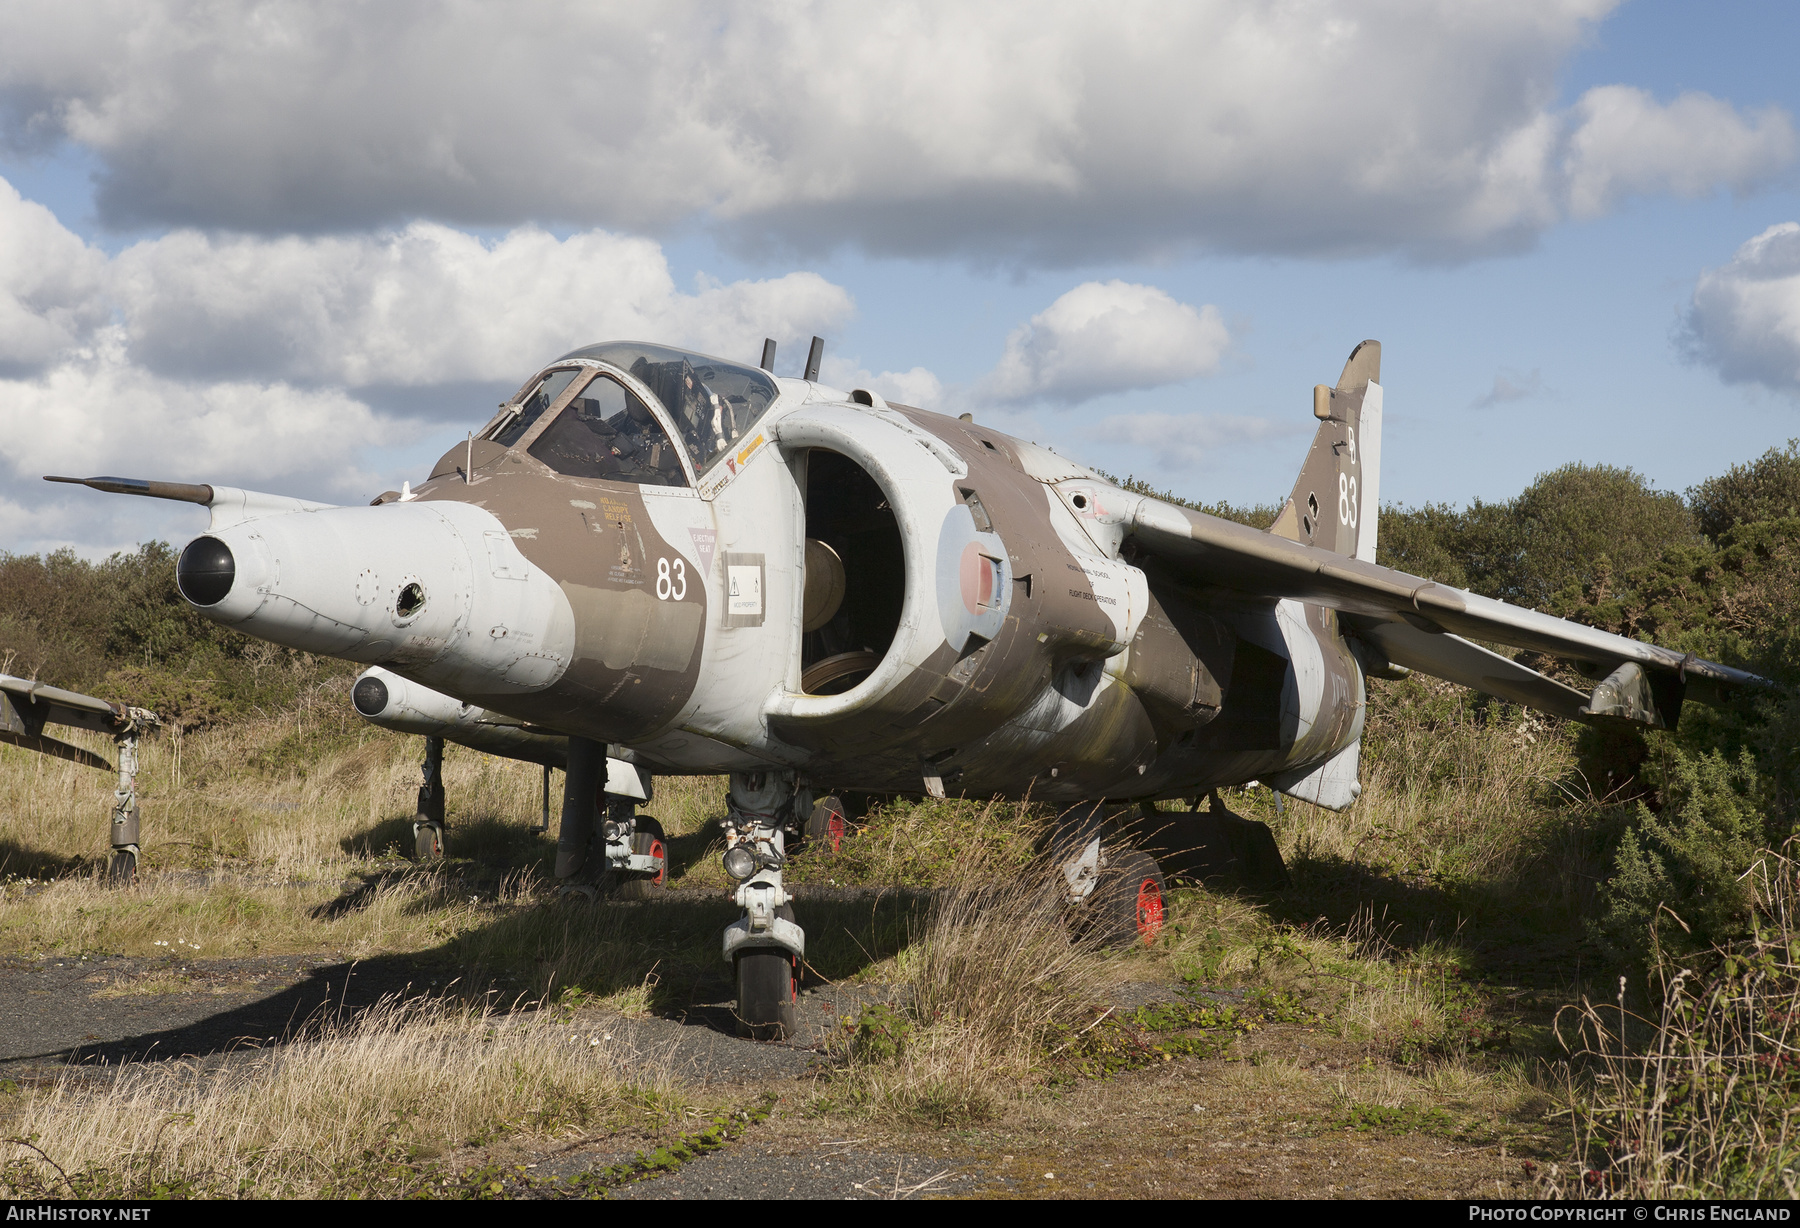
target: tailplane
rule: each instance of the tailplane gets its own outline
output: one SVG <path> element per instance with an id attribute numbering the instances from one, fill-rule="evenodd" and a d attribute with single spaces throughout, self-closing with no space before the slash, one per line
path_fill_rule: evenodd
<path id="1" fill-rule="evenodd" d="M 1382 404 L 1379 342 L 1367 339 L 1353 350 L 1334 389 L 1321 384 L 1314 389 L 1314 412 L 1321 422 L 1291 496 L 1269 531 L 1284 538 L 1374 562 L 1379 516 L 1379 474 Z"/>

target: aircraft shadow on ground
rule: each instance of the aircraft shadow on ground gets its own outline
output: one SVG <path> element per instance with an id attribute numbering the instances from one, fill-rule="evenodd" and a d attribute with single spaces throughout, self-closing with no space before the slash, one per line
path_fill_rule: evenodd
<path id="1" fill-rule="evenodd" d="M 1556 908 L 1545 903 L 1542 883 L 1496 881 L 1473 886 L 1440 883 L 1422 875 L 1401 875 L 1340 857 L 1308 857 L 1293 862 L 1294 886 L 1281 892 L 1246 895 L 1273 921 L 1300 928 L 1313 927 L 1354 936 L 1365 949 L 1387 949 L 1403 957 L 1433 949 L 1453 955 L 1472 975 L 1510 980 L 1567 982 L 1578 966 L 1584 949 L 1583 908 Z"/>
<path id="2" fill-rule="evenodd" d="M 413 957 L 382 957 L 315 968 L 306 980 L 254 1001 L 239 1003 L 198 1020 L 113 1041 L 85 1043 L 23 1058 L 61 1058 L 73 1064 L 111 1064 L 202 1056 L 258 1048 L 296 1038 L 395 998 L 441 993 L 431 982 L 441 971 Z"/>
<path id="3" fill-rule="evenodd" d="M 475 862 L 495 873 L 535 867 L 548 874 L 555 858 L 555 832 L 524 826 L 499 814 L 479 813 L 458 816 L 446 826 L 448 847 L 455 861 Z M 415 845 L 411 814 L 382 819 L 338 841 L 340 849 L 349 856 L 410 855 Z"/>
<path id="4" fill-rule="evenodd" d="M 91 1064 L 206 1056 L 291 1042 L 397 999 L 435 996 L 458 1006 L 506 1012 L 607 999 L 624 991 L 642 991 L 640 1001 L 656 1014 L 699 1027 L 734 1035 L 732 972 L 721 956 L 721 932 L 741 911 L 723 894 L 679 892 L 664 900 L 586 902 L 579 897 L 520 908 L 428 950 L 314 968 L 304 981 L 254 1001 L 240 1002 L 196 1020 L 110 1042 L 93 1042 L 28 1057 Z M 804 983 L 822 984 L 851 976 L 906 946 L 929 899 L 928 893 L 887 891 L 858 897 L 799 902 L 798 909 L 809 938 Z M 406 874 L 374 875 L 324 907 L 344 912 L 366 906 L 383 883 Z"/>
<path id="5" fill-rule="evenodd" d="M 89 859 L 78 855 L 68 856 L 39 849 L 9 838 L 0 838 L 0 878 L 14 876 L 45 879 L 70 876 L 88 867 Z"/>

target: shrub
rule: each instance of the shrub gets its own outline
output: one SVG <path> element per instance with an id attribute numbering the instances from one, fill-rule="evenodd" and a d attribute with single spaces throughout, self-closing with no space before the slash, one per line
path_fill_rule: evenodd
<path id="1" fill-rule="evenodd" d="M 1716 542 L 1733 528 L 1741 525 L 1800 516 L 1800 439 L 1790 440 L 1785 450 L 1769 449 L 1763 456 L 1747 464 L 1733 465 L 1726 473 L 1704 481 L 1689 489 L 1688 497 L 1699 531 Z"/>
<path id="2" fill-rule="evenodd" d="M 1610 956 L 1626 964 L 1652 968 L 1674 958 L 1682 958 L 1741 934 L 1749 918 L 1750 895 L 1742 877 L 1766 841 L 1761 783 L 1753 761 L 1746 752 L 1733 763 L 1715 751 L 1695 757 L 1671 747 L 1668 764 L 1667 804 L 1659 815 L 1640 803 L 1636 827 L 1626 832 L 1618 850 L 1615 875 L 1602 891 L 1603 916 L 1594 926 L 1594 936 Z"/>

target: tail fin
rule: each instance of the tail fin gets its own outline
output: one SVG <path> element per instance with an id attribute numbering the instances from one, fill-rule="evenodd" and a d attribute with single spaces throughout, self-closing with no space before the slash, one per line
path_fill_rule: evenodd
<path id="1" fill-rule="evenodd" d="M 1322 420 L 1293 492 L 1269 532 L 1285 538 L 1374 562 L 1379 514 L 1379 480 L 1382 402 L 1379 341 L 1365 340 L 1353 350 L 1334 389 L 1319 385 L 1314 390 L 1314 413 Z"/>

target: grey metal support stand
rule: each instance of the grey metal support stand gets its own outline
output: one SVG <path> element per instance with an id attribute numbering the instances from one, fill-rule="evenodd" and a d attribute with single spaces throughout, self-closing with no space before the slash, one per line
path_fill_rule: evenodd
<path id="1" fill-rule="evenodd" d="M 606 750 L 604 745 L 591 739 L 572 736 L 569 740 L 568 763 L 557 846 L 555 877 L 564 884 L 572 884 L 587 867 L 597 819 L 597 798 L 605 779 Z"/>
<path id="2" fill-rule="evenodd" d="M 425 758 L 421 765 L 422 779 L 413 826 L 416 860 L 423 862 L 441 860 L 444 855 L 445 802 L 442 772 L 444 738 L 428 735 L 425 739 Z"/>

